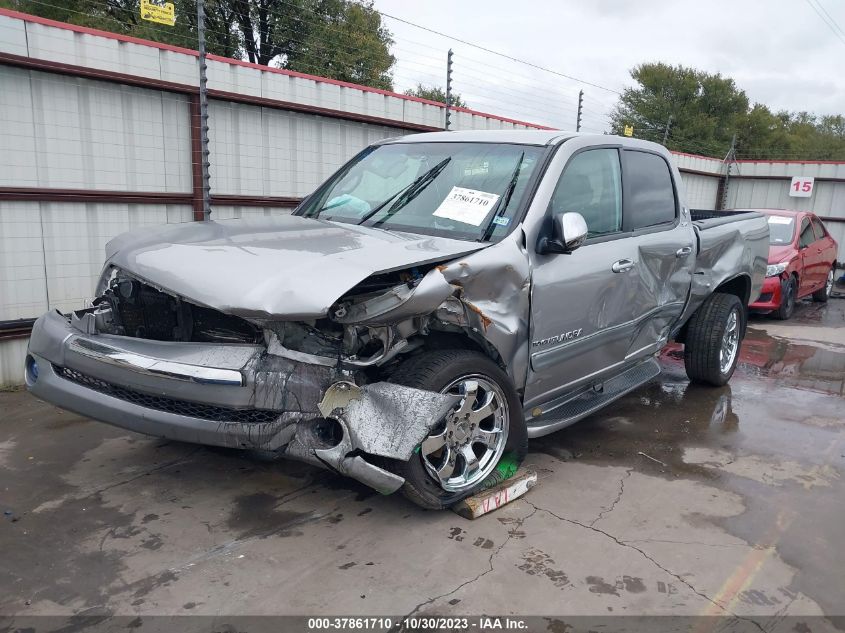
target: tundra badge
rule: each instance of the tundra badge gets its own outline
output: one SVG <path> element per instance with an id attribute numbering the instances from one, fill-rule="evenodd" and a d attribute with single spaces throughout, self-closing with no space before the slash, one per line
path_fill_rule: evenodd
<path id="1" fill-rule="evenodd" d="M 565 332 L 546 338 L 532 342 L 532 347 L 538 347 L 571 340 L 580 336 L 584 328 L 578 328 L 578 329 Z"/>

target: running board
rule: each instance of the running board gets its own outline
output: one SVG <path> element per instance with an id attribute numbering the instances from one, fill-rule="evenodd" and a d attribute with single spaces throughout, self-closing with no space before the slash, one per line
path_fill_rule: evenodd
<path id="1" fill-rule="evenodd" d="M 529 420 L 527 426 L 528 438 L 540 437 L 564 428 L 599 410 L 659 375 L 661 371 L 659 365 L 655 359 L 649 359 L 604 382 L 602 391 L 590 390 L 535 418 Z"/>

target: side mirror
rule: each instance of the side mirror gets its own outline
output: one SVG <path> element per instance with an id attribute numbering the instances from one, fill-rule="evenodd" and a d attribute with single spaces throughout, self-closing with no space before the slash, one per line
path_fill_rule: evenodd
<path id="1" fill-rule="evenodd" d="M 587 238 L 588 228 L 585 220 L 581 214 L 576 212 L 556 213 L 552 219 L 553 234 L 552 238 L 542 237 L 538 243 L 538 250 L 541 254 L 554 253 L 571 253 L 582 245 Z"/>

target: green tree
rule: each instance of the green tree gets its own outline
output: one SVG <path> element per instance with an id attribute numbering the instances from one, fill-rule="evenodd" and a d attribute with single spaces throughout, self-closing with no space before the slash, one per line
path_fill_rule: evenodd
<path id="1" fill-rule="evenodd" d="M 660 142 L 666 137 L 669 149 L 699 153 L 722 157 L 728 152 L 732 138 L 736 134 L 736 150 L 739 157 L 752 158 L 838 160 L 845 159 L 845 118 L 841 115 L 817 116 L 808 112 L 771 111 L 767 106 L 757 103 L 750 105 L 747 95 L 729 78 L 681 66 L 671 66 L 660 62 L 638 65 L 630 72 L 637 85 L 624 90 L 611 116 L 611 125 L 614 133 L 621 133 L 625 125 L 633 125 L 636 136 Z M 670 131 L 666 136 L 667 123 Z"/>
<path id="2" fill-rule="evenodd" d="M 394 40 L 370 1 L 361 3 L 348 0 L 206 0 L 206 40 L 209 53 L 298 71 L 385 89 L 392 89 L 392 70 L 395 60 L 389 49 Z M 177 20 L 174 28 L 140 20 L 139 0 L 66 0 L 49 4 L 40 0 L 0 0 L 0 6 L 68 23 L 100 29 L 194 49 L 197 45 L 196 22 L 196 0 L 175 0 Z"/>
<path id="3" fill-rule="evenodd" d="M 446 103 L 446 94 L 444 89 L 438 86 L 427 86 L 419 82 L 415 88 L 406 90 L 404 94 L 421 98 L 441 103 Z M 451 105 L 455 107 L 467 108 L 468 106 L 459 93 L 451 93 Z"/>
<path id="4" fill-rule="evenodd" d="M 373 7 L 372 2 L 358 3 L 345 0 L 319 0 L 305 3 L 310 6 L 302 21 L 305 31 L 297 46 L 291 46 L 286 58 L 285 67 L 291 70 L 328 77 L 388 90 L 393 88 L 391 70 L 396 60 L 389 50 L 393 42 L 391 33 L 382 23 L 381 16 Z"/>
<path id="5" fill-rule="evenodd" d="M 668 124 L 671 132 L 668 142 L 669 149 L 681 149 L 680 145 L 693 141 L 702 151 L 720 155 L 728 151 L 733 133 L 748 110 L 749 102 L 745 93 L 737 87 L 732 79 L 682 66 L 673 66 L 661 63 L 649 63 L 636 66 L 630 73 L 637 85 L 624 90 L 611 116 L 611 126 L 614 133 L 621 133 L 625 125 L 632 125 L 637 136 L 661 141 Z"/>

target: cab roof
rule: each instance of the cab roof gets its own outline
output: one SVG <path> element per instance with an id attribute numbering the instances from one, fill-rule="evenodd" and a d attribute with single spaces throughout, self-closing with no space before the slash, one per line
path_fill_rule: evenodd
<path id="1" fill-rule="evenodd" d="M 452 131 L 417 133 L 383 140 L 376 144 L 381 144 L 439 142 L 457 142 L 518 144 L 542 146 L 554 146 L 574 138 L 592 138 L 596 140 L 596 144 L 607 145 L 619 145 L 624 147 L 657 150 L 668 153 L 664 146 L 646 140 L 613 135 L 586 133 L 558 130 L 469 130 L 467 131 Z"/>
<path id="2" fill-rule="evenodd" d="M 458 131 L 428 132 L 415 134 L 389 139 L 385 143 L 451 142 L 476 142 L 499 143 L 528 144 L 542 146 L 556 144 L 580 134 L 572 132 L 553 130 L 472 130 L 468 131 Z"/>

